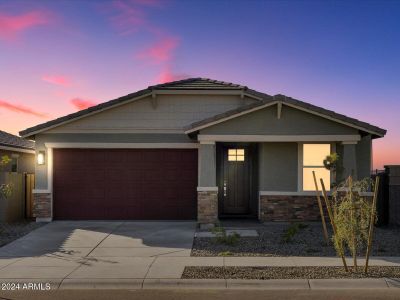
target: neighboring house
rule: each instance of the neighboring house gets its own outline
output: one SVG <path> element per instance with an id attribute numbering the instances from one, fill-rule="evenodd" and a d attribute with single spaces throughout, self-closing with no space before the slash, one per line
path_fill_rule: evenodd
<path id="1" fill-rule="evenodd" d="M 7 165 L 2 167 L 0 171 L 10 172 L 25 173 L 34 173 L 35 169 L 35 142 L 28 140 L 22 138 L 0 130 L 0 157 L 7 155 L 11 160 Z"/>
<path id="2" fill-rule="evenodd" d="M 329 190 L 330 182 L 342 180 L 351 173 L 355 178 L 370 177 L 373 138 L 382 138 L 387 131 L 369 124 L 283 95 L 270 96 L 240 85 L 201 78 L 194 78 L 154 86 L 22 131 L 21 136 L 36 140 L 36 151 L 46 163 L 36 167 L 35 207 L 38 222 L 56 219 L 196 219 L 201 223 L 212 223 L 223 217 L 250 217 L 264 221 L 315 220 L 319 217 L 311 171 L 315 170 L 318 177 L 324 179 Z M 323 167 L 323 159 L 334 151 L 340 155 L 340 167 L 336 178 Z"/>
<path id="3" fill-rule="evenodd" d="M 4 156 L 6 156 L 10 159 L 9 163 L 0 167 L 0 185 L 6 184 L 11 186 L 12 193 L 6 197 L 0 195 L 0 222 L 7 222 L 20 221 L 22 218 L 31 216 L 31 202 L 26 200 L 31 199 L 30 187 L 33 186 L 33 175 L 26 175 L 25 173 L 33 174 L 35 171 L 35 143 L 3 131 L 0 131 L 0 159 Z"/>

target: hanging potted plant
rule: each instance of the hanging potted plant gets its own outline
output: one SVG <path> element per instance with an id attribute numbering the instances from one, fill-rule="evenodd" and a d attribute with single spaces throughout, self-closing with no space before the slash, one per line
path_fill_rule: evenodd
<path id="1" fill-rule="evenodd" d="M 337 153 L 333 153 L 329 155 L 323 160 L 324 167 L 328 170 L 332 172 L 332 178 L 333 178 L 331 187 L 335 187 L 336 185 L 336 172 L 338 165 L 339 156 Z"/>

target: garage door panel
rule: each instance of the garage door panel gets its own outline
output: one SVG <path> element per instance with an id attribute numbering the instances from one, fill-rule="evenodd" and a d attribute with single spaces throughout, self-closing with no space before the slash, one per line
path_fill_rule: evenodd
<path id="1" fill-rule="evenodd" d="M 59 219 L 131 219 L 135 220 L 182 219 L 192 219 L 196 217 L 197 203 L 197 195 L 196 191 L 197 181 L 197 149 L 188 149 L 54 149 L 53 175 L 54 197 L 54 218 Z"/>

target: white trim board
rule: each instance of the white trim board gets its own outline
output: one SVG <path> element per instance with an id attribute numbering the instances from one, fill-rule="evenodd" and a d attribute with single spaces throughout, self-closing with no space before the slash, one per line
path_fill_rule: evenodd
<path id="1" fill-rule="evenodd" d="M 229 142 L 332 142 L 341 141 L 339 142 L 347 141 L 356 142 L 361 140 L 360 135 L 201 135 L 202 134 L 198 135 L 198 141 L 206 141 Z"/>
<path id="2" fill-rule="evenodd" d="M 12 147 L 0 145 L 0 149 L 11 151 L 19 152 L 24 153 L 35 154 L 35 151 L 33 150 L 24 149 L 16 147 Z"/>
<path id="3" fill-rule="evenodd" d="M 93 148 L 104 149 L 194 149 L 199 148 L 199 143 L 54 143 L 48 142 L 50 143 L 45 143 L 46 148 L 89 148 L 89 149 Z"/>
<path id="4" fill-rule="evenodd" d="M 54 128 L 56 129 L 50 129 L 46 134 L 72 133 L 87 134 L 99 133 L 100 134 L 113 134 L 117 133 L 132 134 L 185 134 L 183 129 L 179 128 L 173 128 L 169 129 L 163 128 L 137 128 L 133 129 L 129 128 L 117 128 L 119 129 L 111 128 L 98 128 L 92 129 L 88 128 L 82 129 L 61 129 L 63 128 L 58 129 Z"/>

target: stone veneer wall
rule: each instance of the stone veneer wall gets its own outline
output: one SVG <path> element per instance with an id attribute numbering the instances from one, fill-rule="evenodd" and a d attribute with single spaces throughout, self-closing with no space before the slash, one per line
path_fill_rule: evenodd
<path id="1" fill-rule="evenodd" d="M 320 215 L 319 208 L 316 196 L 295 196 L 279 195 L 275 196 L 267 195 L 260 195 L 260 221 L 308 221 L 315 221 L 320 220 Z M 327 215 L 326 209 L 324 209 L 324 214 Z M 320 201 L 323 201 L 322 197 Z M 322 207 L 325 207 L 324 203 Z"/>
<path id="2" fill-rule="evenodd" d="M 34 199 L 33 212 L 34 217 L 41 219 L 48 218 L 52 218 L 51 196 L 51 193 L 34 193 L 33 195 Z"/>
<path id="3" fill-rule="evenodd" d="M 198 218 L 198 223 L 203 224 L 207 224 L 216 223 L 218 220 L 218 191 L 198 191 L 198 213 L 197 220 Z"/>

